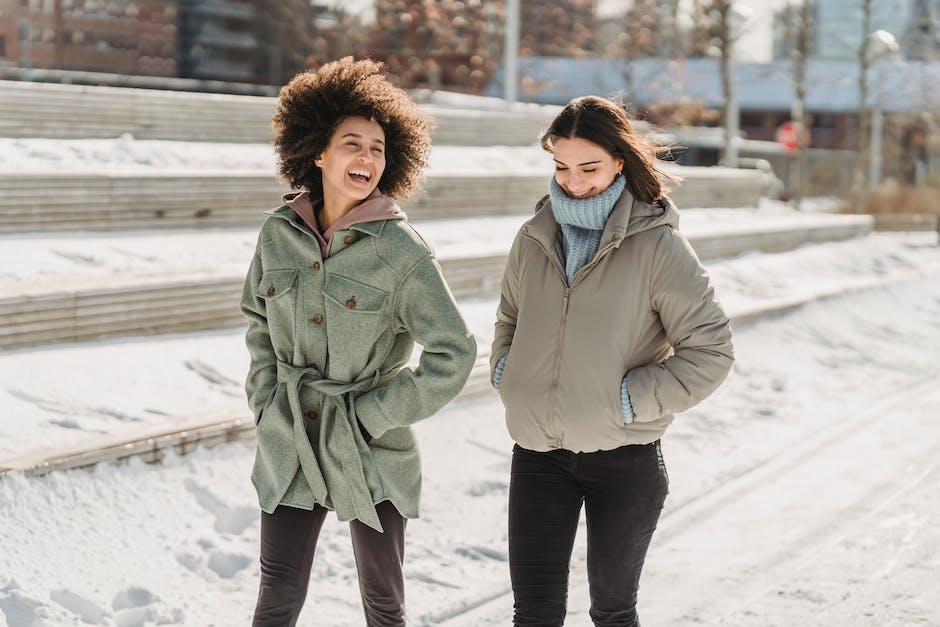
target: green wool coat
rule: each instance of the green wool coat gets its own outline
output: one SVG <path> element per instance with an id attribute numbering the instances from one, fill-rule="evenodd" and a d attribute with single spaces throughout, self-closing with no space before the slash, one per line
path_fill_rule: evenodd
<path id="1" fill-rule="evenodd" d="M 251 360 L 245 388 L 257 425 L 257 453 L 252 475 L 262 509 L 270 513 L 280 504 L 309 509 L 317 504 L 335 510 L 340 520 L 356 519 L 382 531 L 374 505 L 389 500 L 405 518 L 418 517 L 421 479 L 419 454 L 412 424 L 435 413 L 461 391 L 475 362 L 476 346 L 429 247 L 405 220 L 383 220 L 356 224 L 334 234 L 330 257 L 323 259 L 315 236 L 289 206 L 268 212 L 244 286 L 240 307 L 248 319 L 246 341 Z M 417 341 L 424 348 L 417 368 L 406 367 Z M 367 442 L 359 425 L 373 438 Z"/>

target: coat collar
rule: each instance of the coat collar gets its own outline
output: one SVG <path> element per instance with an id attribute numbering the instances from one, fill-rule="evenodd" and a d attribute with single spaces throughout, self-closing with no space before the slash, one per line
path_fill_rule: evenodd
<path id="1" fill-rule="evenodd" d="M 273 217 L 282 219 L 289 222 L 296 227 L 300 228 L 303 223 L 299 215 L 290 207 L 285 204 L 280 207 L 268 210 L 264 213 Z M 372 236 L 379 236 L 384 231 L 386 224 L 391 220 L 378 220 L 380 221 L 365 222 L 353 224 L 347 228 L 353 230 Z"/>

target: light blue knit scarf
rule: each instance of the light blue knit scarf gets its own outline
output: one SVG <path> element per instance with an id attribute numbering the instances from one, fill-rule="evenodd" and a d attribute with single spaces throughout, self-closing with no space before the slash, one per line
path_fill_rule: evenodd
<path id="1" fill-rule="evenodd" d="M 621 175 L 616 177 L 609 187 L 596 196 L 584 199 L 575 199 L 568 196 L 552 176 L 549 193 L 554 217 L 562 231 L 562 248 L 565 258 L 565 272 L 569 285 L 578 270 L 591 260 L 599 247 L 605 225 L 614 205 L 625 189 L 625 178 Z"/>

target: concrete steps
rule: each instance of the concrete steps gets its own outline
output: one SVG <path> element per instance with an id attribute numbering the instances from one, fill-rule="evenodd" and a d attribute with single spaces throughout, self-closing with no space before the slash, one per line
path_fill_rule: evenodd
<path id="1" fill-rule="evenodd" d="M 202 172 L 121 173 L 110 174 L 0 173 L 0 233 L 18 233 L 60 231 L 115 231 L 141 229 L 215 228 L 219 227 L 260 226 L 265 210 L 280 205 L 280 196 L 290 190 L 288 186 L 275 180 L 274 174 L 262 171 L 228 172 Z M 546 188 L 545 176 L 485 176 L 443 175 L 427 180 L 424 194 L 402 204 L 410 218 L 421 219 L 471 214 L 493 215 L 530 212 Z M 484 189 L 488 199 L 486 203 L 479 202 Z"/>
<path id="2" fill-rule="evenodd" d="M 39 172 L 0 173 L 0 234 L 256 227 L 287 190 L 270 171 L 168 171 L 99 173 Z M 148 274 L 130 272 L 123 276 L 45 279 L 24 290 L 14 285 L 0 297 L 0 349 L 118 337 L 230 327 L 244 323 L 237 307 L 244 269 L 212 270 L 212 259 L 181 272 L 151 268 Z M 275 98 L 0 81 L 0 136 L 69 138 L 110 137 L 129 132 L 141 139 L 269 143 Z M 402 204 L 412 220 L 530 214 L 535 202 L 545 193 L 549 172 L 430 173 L 423 196 Z M 554 112 L 552 107 L 511 111 L 458 109 L 437 104 L 426 105 L 439 124 L 434 139 L 440 145 L 531 145 Z M 754 250 L 779 251 L 810 241 L 845 239 L 870 231 L 870 219 L 859 217 L 827 222 L 721 231 L 683 228 L 704 260 Z M 684 180 L 670 194 L 680 207 L 755 207 L 773 182 L 761 171 L 717 168 L 670 168 Z M 483 248 L 438 256 L 447 279 L 458 299 L 496 295 L 512 233 L 506 233 L 498 250 Z M 457 224 L 454 239 L 476 237 Z"/>
<path id="3" fill-rule="evenodd" d="M 878 213 L 873 214 L 875 229 L 881 231 L 927 231 L 936 230 L 940 236 L 940 215 L 932 214 L 909 214 Z"/>
<path id="4" fill-rule="evenodd" d="M 240 172 L 194 171 L 129 172 L 106 174 L 39 172 L 0 173 L 0 234 L 60 231 L 115 231 L 137 229 L 162 229 L 257 226 L 262 222 L 264 210 L 278 205 L 280 196 L 290 190 L 269 172 L 253 170 Z M 434 174 L 425 183 L 425 194 L 401 204 L 411 219 L 425 219 L 475 215 L 527 214 L 546 192 L 548 174 Z M 685 179 L 671 195 L 679 207 L 755 207 L 766 190 L 767 176 L 756 171 L 709 168 L 689 168 L 680 170 Z"/>
<path id="5" fill-rule="evenodd" d="M 0 301 L 0 349 L 138 335 L 190 331 L 239 326 L 244 323 L 238 307 L 244 276 L 241 270 L 225 272 L 209 271 L 109 277 L 88 277 L 71 281 L 65 276 L 28 289 L 9 286 Z M 801 220 L 775 223 L 771 220 L 745 228 L 738 226 L 734 232 L 695 220 L 684 230 L 702 260 L 728 257 L 751 251 L 779 252 L 810 242 L 832 241 L 860 236 L 872 231 L 872 222 L 869 216 L 808 216 Z M 457 299 L 494 296 L 498 293 L 509 245 L 494 253 L 491 246 L 476 254 L 438 255 L 444 274 Z M 436 224 L 437 233 L 448 231 L 447 221 Z M 502 234 L 502 241 L 511 241 L 513 231 Z M 206 259 L 207 267 L 212 267 L 213 260 Z"/>
<path id="6" fill-rule="evenodd" d="M 142 89 L 8 81 L 0 81 L 0 137 L 38 137 L 67 139 L 116 137 L 128 132 L 138 139 L 153 139 L 218 142 L 270 142 L 273 136 L 271 121 L 276 105 L 276 98 Z M 522 111 L 483 111 L 459 109 L 437 105 L 422 105 L 438 125 L 433 132 L 434 141 L 441 144 L 474 146 L 491 145 L 528 145 L 536 142 L 539 133 L 549 122 L 556 108 L 544 107 Z"/>
<path id="7" fill-rule="evenodd" d="M 12 473 L 34 476 L 76 468 L 90 468 L 101 462 L 124 463 L 135 457 L 147 463 L 159 463 L 169 454 L 185 455 L 202 447 L 206 448 L 237 441 L 252 442 L 255 436 L 255 425 L 250 416 L 245 418 L 204 416 L 170 427 L 143 429 L 132 435 L 114 435 L 75 445 L 31 452 L 16 458 L 0 460 L 0 477 Z M 728 313 L 733 327 L 738 328 L 754 322 L 794 311 L 812 302 L 839 298 L 858 292 L 908 280 L 919 275 L 915 271 L 912 275 L 890 279 L 875 279 L 848 289 L 838 288 L 800 297 L 737 308 L 729 308 Z M 466 400 L 494 393 L 489 381 L 489 360 L 488 347 L 483 343 L 467 383 L 455 400 Z"/>

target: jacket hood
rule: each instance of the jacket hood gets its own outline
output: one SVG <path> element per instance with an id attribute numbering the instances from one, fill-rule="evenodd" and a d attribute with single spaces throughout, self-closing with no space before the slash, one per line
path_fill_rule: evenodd
<path id="1" fill-rule="evenodd" d="M 282 197 L 284 204 L 300 217 L 312 232 L 317 239 L 321 249 L 321 253 L 324 258 L 328 257 L 332 248 L 333 234 L 350 228 L 358 224 L 391 220 L 407 220 L 406 214 L 398 205 L 394 199 L 385 196 L 376 188 L 372 194 L 329 227 L 322 232 L 316 220 L 314 204 L 307 191 L 286 193 Z M 368 228 L 364 232 L 371 232 Z"/>
<path id="2" fill-rule="evenodd" d="M 672 228 L 678 228 L 679 222 L 679 211 L 671 199 L 665 196 L 661 199 L 653 203 L 647 203 L 634 198 L 627 191 L 624 196 L 629 196 L 631 207 L 624 231 L 624 238 L 660 226 L 668 226 Z"/>
<path id="3" fill-rule="evenodd" d="M 376 188 L 371 195 L 328 229 L 328 232 L 345 229 L 356 223 L 395 219 L 407 220 L 407 216 L 394 199 L 385 196 Z M 314 204 L 307 191 L 285 193 L 282 197 L 282 201 L 296 213 L 316 234 L 321 232 L 314 217 Z M 321 233 L 327 240 L 329 238 L 327 233 Z"/>

